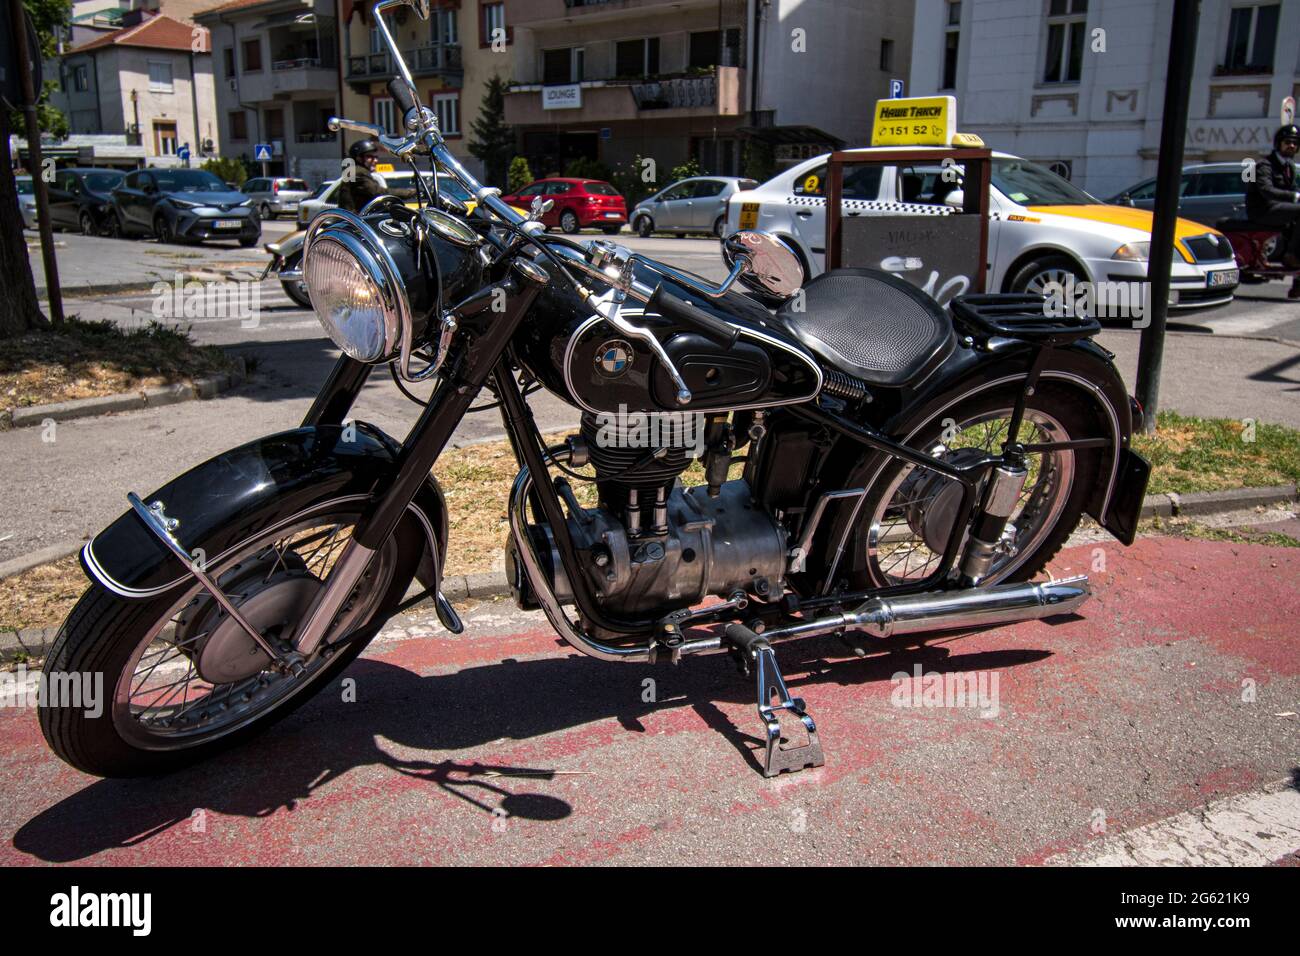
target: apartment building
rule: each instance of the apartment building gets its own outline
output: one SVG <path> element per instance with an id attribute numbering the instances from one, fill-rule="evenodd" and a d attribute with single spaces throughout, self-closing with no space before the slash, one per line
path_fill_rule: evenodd
<path id="1" fill-rule="evenodd" d="M 411 11 L 401 8 L 388 14 L 387 21 L 415 81 L 420 101 L 435 111 L 450 150 L 477 176 L 483 172 L 480 162 L 469 154 L 470 125 L 480 108 L 488 79 L 494 75 L 508 76 L 511 68 L 510 45 L 504 40 L 494 49 L 486 39 L 501 20 L 504 3 L 478 0 L 432 0 L 430 18 L 423 22 Z M 341 0 L 343 86 L 342 99 L 345 116 L 377 123 L 396 133 L 401 120 L 385 86 L 395 74 L 394 66 L 370 13 L 371 2 Z"/>
<path id="2" fill-rule="evenodd" d="M 179 147 L 188 146 L 195 161 L 218 150 L 221 134 L 214 110 L 212 64 L 207 31 L 162 15 L 154 16 L 138 9 L 125 13 L 122 28 L 104 32 L 66 50 L 56 63 L 60 88 L 51 102 L 68 117 L 71 134 L 119 134 L 127 144 L 142 148 L 139 158 L 151 166 L 179 165 Z"/>
<path id="3" fill-rule="evenodd" d="M 911 92 L 951 92 L 957 99 L 959 128 L 980 134 L 989 145 L 1042 162 L 1097 195 L 1107 197 L 1155 173 L 1159 142 L 1174 0 L 918 0 L 913 38 Z M 1300 3 L 1271 0 L 1201 0 L 1185 153 L 1186 162 L 1235 161 L 1269 150 L 1284 98 L 1300 94 Z"/>
<path id="4" fill-rule="evenodd" d="M 210 29 L 216 85 L 216 109 L 220 119 L 223 155 L 253 159 L 256 144 L 270 144 L 273 156 L 266 166 L 268 175 L 292 175 L 316 184 L 338 174 L 340 153 L 338 136 L 327 128 L 328 117 L 339 112 L 338 81 L 338 27 L 334 0 L 232 0 L 196 13 L 194 21 Z"/>

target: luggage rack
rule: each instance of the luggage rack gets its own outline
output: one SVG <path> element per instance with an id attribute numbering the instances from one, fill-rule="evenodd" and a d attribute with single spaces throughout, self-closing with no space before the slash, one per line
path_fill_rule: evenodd
<path id="1" fill-rule="evenodd" d="M 955 324 L 965 332 L 984 338 L 997 337 L 1014 338 L 1047 348 L 1063 345 L 1098 334 L 1101 329 L 1100 321 L 1093 317 L 1074 314 L 1051 315 L 1046 308 L 1046 296 L 1024 293 L 986 294 L 978 293 L 957 297 L 950 303 L 951 313 Z"/>

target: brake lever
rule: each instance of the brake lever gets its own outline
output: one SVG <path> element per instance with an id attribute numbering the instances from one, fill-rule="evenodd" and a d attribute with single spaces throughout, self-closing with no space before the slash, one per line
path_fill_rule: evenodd
<path id="1" fill-rule="evenodd" d="M 688 405 L 692 399 L 692 394 L 684 379 L 653 332 L 646 327 L 634 324 L 622 316 L 622 309 L 626 301 L 626 293 L 614 286 L 610 291 L 602 295 L 590 294 L 587 299 L 588 305 L 603 319 L 625 336 L 644 342 L 662 363 L 677 389 L 676 399 L 680 405 Z"/>

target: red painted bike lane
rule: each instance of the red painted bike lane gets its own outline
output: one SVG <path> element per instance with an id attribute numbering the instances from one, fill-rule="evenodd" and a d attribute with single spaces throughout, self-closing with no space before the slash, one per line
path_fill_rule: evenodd
<path id="1" fill-rule="evenodd" d="M 888 644 L 866 659 L 847 658 L 830 638 L 778 648 L 791 693 L 804 697 L 818 724 L 827 765 L 774 781 L 762 778 L 754 754 L 760 732 L 751 686 L 725 657 L 699 658 L 677 666 L 598 663 L 559 644 L 542 619 L 498 602 L 475 609 L 463 636 L 446 635 L 422 611 L 396 622 L 339 681 L 266 735 L 241 750 L 161 781 L 99 781 L 69 770 L 47 752 L 31 710 L 0 710 L 0 863 L 226 864 L 565 863 L 1035 863 L 1115 833 L 1300 773 L 1300 698 L 1300 550 L 1150 537 L 1131 548 L 1082 546 L 1063 552 L 1053 572 L 1091 574 L 1095 596 L 1075 618 L 934 638 L 922 647 Z M 983 691 L 975 706 L 937 706 L 933 691 L 947 674 Z"/>

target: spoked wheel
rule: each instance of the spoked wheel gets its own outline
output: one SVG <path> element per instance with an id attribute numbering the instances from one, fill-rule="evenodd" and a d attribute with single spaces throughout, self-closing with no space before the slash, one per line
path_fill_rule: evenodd
<path id="1" fill-rule="evenodd" d="M 960 507 L 961 485 L 933 470 L 898 462 L 886 467 L 863 503 L 857 534 L 858 561 L 854 584 L 860 587 L 885 587 L 917 582 L 936 572 L 951 534 L 967 535 L 967 528 L 955 528 Z M 993 564 L 983 583 L 1026 580 L 1043 568 L 1078 524 L 1099 463 L 1097 449 L 1028 454 L 1028 475 Z M 907 444 L 952 464 L 962 465 L 1002 450 L 1015 401 L 1015 392 L 1000 390 L 949 409 L 917 430 Z M 1059 386 L 1041 383 L 1026 409 L 1019 435 L 1021 445 L 1098 437 L 1104 433 L 1077 399 Z"/>
<path id="2" fill-rule="evenodd" d="M 48 680 L 60 674 L 102 674 L 103 714 L 57 700 L 41 702 L 40 723 L 47 740 L 58 755 L 80 770 L 103 776 L 132 776 L 166 772 L 208 756 L 265 728 L 301 704 L 356 657 L 401 599 L 420 551 L 418 533 L 404 525 L 377 553 L 319 648 L 296 676 L 280 670 L 195 580 L 155 600 L 127 601 L 93 583 L 66 621 L 44 666 Z M 321 514 L 247 543 L 208 571 L 249 622 L 274 645 L 286 645 L 320 593 L 357 520 L 356 514 Z"/>

